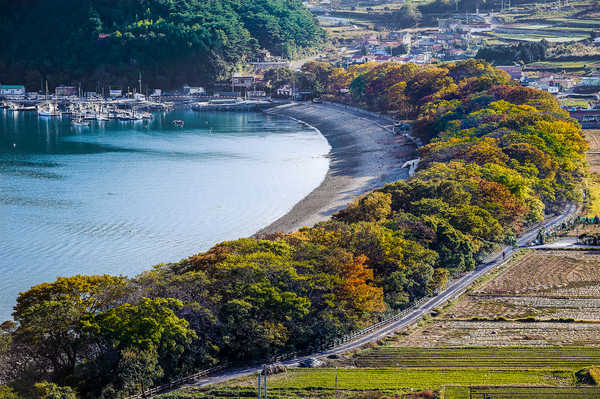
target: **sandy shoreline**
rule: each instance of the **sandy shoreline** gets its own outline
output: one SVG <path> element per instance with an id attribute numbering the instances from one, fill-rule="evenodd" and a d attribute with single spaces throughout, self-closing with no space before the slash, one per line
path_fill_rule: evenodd
<path id="1" fill-rule="evenodd" d="M 347 109 L 331 105 L 306 103 L 300 103 L 296 105 L 275 108 L 267 112 L 295 118 L 317 128 L 328 141 L 332 148 L 329 154 L 330 166 L 322 184 L 296 205 L 285 215 L 270 225 L 257 232 L 255 236 L 280 232 L 288 233 L 296 231 L 305 226 L 310 227 L 319 222 L 329 219 L 332 214 L 345 207 L 356 197 L 381 186 L 407 177 L 408 169 L 402 167 L 405 161 L 416 158 L 415 145 L 403 135 L 395 136 L 391 131 L 391 122 Z"/>

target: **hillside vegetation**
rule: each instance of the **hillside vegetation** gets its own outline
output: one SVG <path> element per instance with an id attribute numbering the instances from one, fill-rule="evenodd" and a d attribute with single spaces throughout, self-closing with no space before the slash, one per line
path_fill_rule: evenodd
<path id="1" fill-rule="evenodd" d="M 367 65 L 347 70 L 330 70 L 326 64 L 310 63 L 304 69 L 333 97 L 338 96 L 338 85 L 349 85 L 354 99 L 341 99 L 378 110 L 417 117 L 415 130 L 426 145 L 421 148 L 421 169 L 407 181 L 398 181 L 357 199 L 330 221 L 290 234 L 279 234 L 261 239 L 241 239 L 224 243 L 174 264 L 160 265 L 132 279 L 103 276 L 77 276 L 35 286 L 18 296 L 13 322 L 4 323 L 0 341 L 0 377 L 25 394 L 34 381 L 46 380 L 76 388 L 83 397 L 115 397 L 139 390 L 140 384 L 157 383 L 224 360 L 256 359 L 312 347 L 354 329 L 360 328 L 445 285 L 449 275 L 471 269 L 490 251 L 504 243 L 512 243 L 526 225 L 541 220 L 545 211 L 581 198 L 585 169 L 585 144 L 578 124 L 567 116 L 550 94 L 514 85 L 506 74 L 483 61 L 470 60 L 440 67 L 390 64 Z"/>
<path id="2" fill-rule="evenodd" d="M 0 48 L 0 82 L 24 83 L 30 90 L 40 88 L 40 79 L 48 79 L 50 86 L 83 82 L 83 87 L 95 88 L 98 82 L 102 85 L 117 84 L 137 86 L 139 72 L 150 87 L 173 88 L 184 84 L 205 84 L 230 74 L 232 66 L 239 64 L 259 48 L 266 48 L 278 55 L 295 56 L 323 45 L 327 35 L 318 25 L 317 21 L 299 0 L 189 0 L 185 1 L 165 0 L 42 0 L 16 1 L 0 0 L 0 34 L 2 41 Z"/>

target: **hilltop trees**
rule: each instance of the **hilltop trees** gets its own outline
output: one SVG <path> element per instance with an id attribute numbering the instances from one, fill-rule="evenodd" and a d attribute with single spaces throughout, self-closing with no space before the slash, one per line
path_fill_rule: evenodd
<path id="1" fill-rule="evenodd" d="M 498 45 L 482 47 L 477 53 L 476 58 L 484 59 L 497 65 L 508 64 L 512 64 L 515 62 L 521 62 L 528 64 L 537 61 L 545 60 L 546 56 L 546 51 L 549 45 L 548 41 L 542 40 L 538 42 L 519 43 L 519 44 L 510 46 Z"/>
<path id="2" fill-rule="evenodd" d="M 186 82 L 208 83 L 228 75 L 234 66 L 241 63 L 260 48 L 266 48 L 276 55 L 297 56 L 324 43 L 326 35 L 310 12 L 298 1 L 272 0 L 223 0 L 207 2 L 199 0 L 179 1 L 166 0 L 130 1 L 89 0 L 81 1 L 51 0 L 34 0 L 26 2 L 7 2 L 0 5 L 4 20 L 0 25 L 3 44 L 0 48 L 0 81 L 22 82 L 29 87 L 38 87 L 41 78 L 50 80 L 50 85 L 67 84 L 82 81 L 84 86 L 116 84 L 126 85 L 137 81 L 138 72 L 143 74 L 145 82 L 167 88 L 179 86 Z"/>

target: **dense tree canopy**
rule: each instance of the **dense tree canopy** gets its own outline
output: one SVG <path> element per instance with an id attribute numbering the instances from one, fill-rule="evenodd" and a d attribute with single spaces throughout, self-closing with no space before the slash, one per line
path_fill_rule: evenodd
<path id="1" fill-rule="evenodd" d="M 510 46 L 502 45 L 485 46 L 478 50 L 477 57 L 478 58 L 484 59 L 497 65 L 511 65 L 516 62 L 522 62 L 526 64 L 546 59 L 546 53 L 549 43 L 545 40 L 541 40 L 540 42 L 522 43 Z"/>
<path id="2" fill-rule="evenodd" d="M 184 83 L 207 84 L 231 72 L 231 67 L 242 62 L 260 48 L 265 48 L 278 55 L 293 56 L 323 44 L 326 35 L 315 19 L 299 0 L 189 0 L 185 1 L 165 0 L 32 0 L 0 2 L 0 34 L 3 43 L 0 47 L 0 82 L 23 83 L 30 89 L 40 88 L 40 79 L 48 79 L 50 86 L 83 82 L 83 88 L 94 89 L 98 85 L 121 84 L 136 87 L 139 72 L 150 86 L 166 88 L 179 87 Z"/>

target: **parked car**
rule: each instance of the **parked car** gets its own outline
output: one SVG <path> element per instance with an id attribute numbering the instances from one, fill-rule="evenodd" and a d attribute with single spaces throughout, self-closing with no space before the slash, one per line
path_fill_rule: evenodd
<path id="1" fill-rule="evenodd" d="M 299 363 L 299 367 L 308 368 L 320 367 L 326 364 L 325 363 L 325 362 L 316 358 L 307 358 Z"/>

